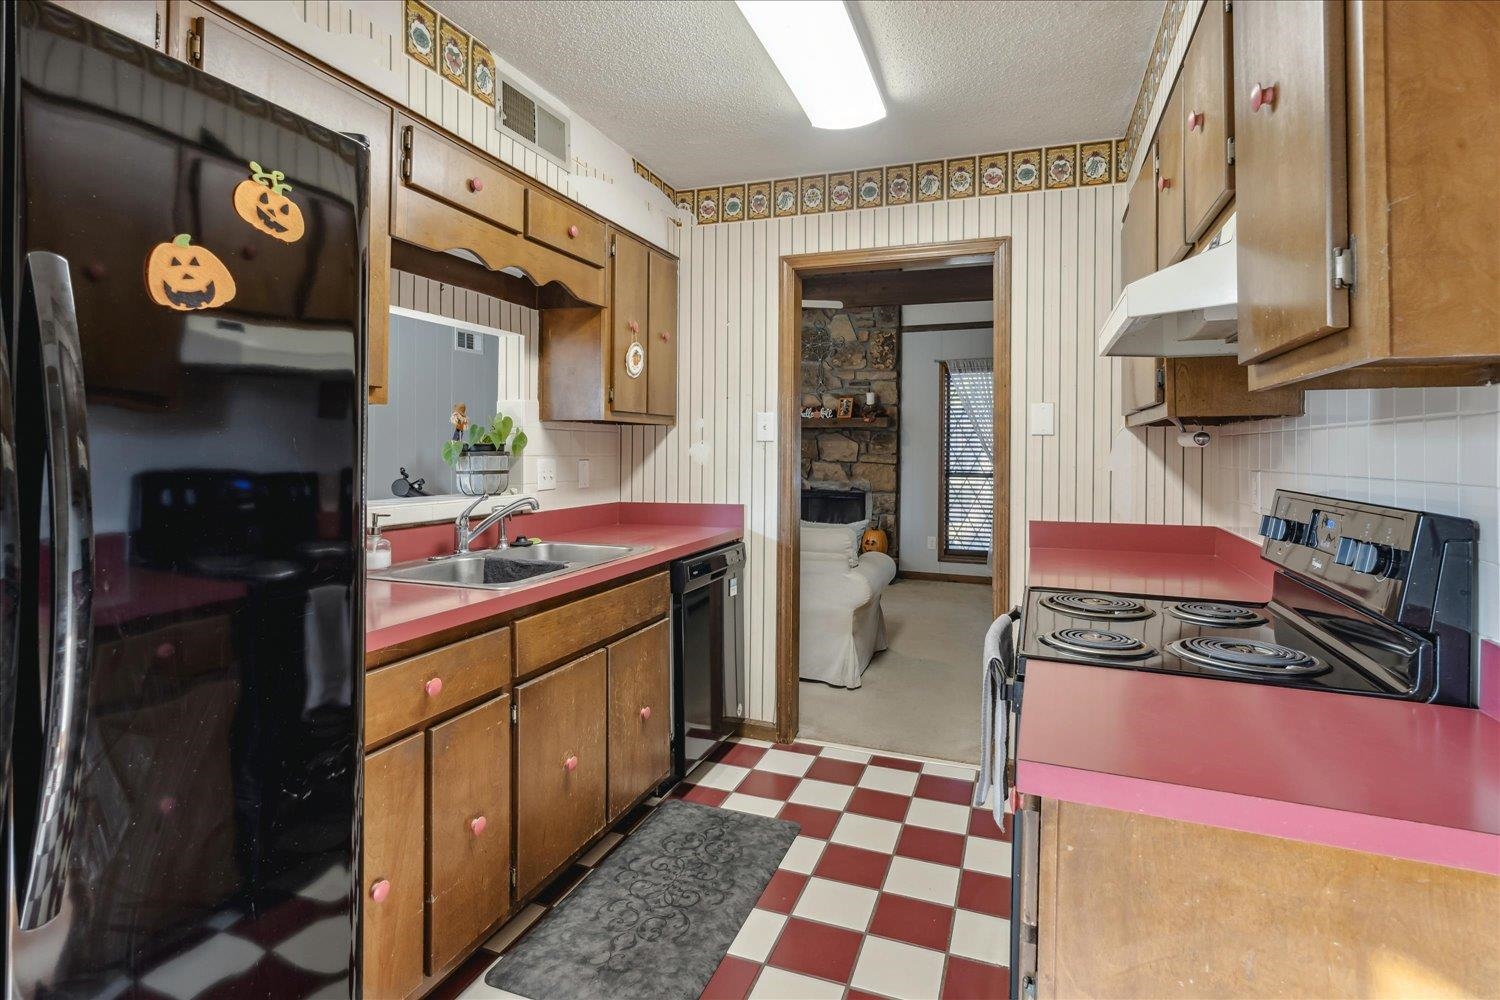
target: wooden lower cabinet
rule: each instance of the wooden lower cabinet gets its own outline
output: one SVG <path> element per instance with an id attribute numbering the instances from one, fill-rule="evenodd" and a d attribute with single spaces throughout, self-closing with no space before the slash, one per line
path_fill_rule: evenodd
<path id="1" fill-rule="evenodd" d="M 614 821 L 640 796 L 666 777 L 671 765 L 670 728 L 670 629 L 665 619 L 608 646 L 608 819 Z"/>
<path id="2" fill-rule="evenodd" d="M 505 916 L 508 909 L 511 850 L 510 752 L 511 740 L 510 696 L 496 698 L 438 725 L 427 731 L 428 821 L 428 973 L 437 973 L 456 960 Z"/>
<path id="3" fill-rule="evenodd" d="M 422 734 L 415 734 L 365 757 L 364 772 L 361 898 L 363 902 L 361 996 L 397 999 L 411 994 L 423 982 L 424 849 L 424 742 Z"/>
<path id="4" fill-rule="evenodd" d="M 607 654 L 601 649 L 516 687 L 516 803 L 518 819 L 516 841 L 517 897 L 523 897 L 539 886 L 605 825 Z"/>
<path id="5" fill-rule="evenodd" d="M 1338 997 L 1493 996 L 1500 979 L 1500 951 L 1494 944 L 1500 921 L 1500 878 L 1479 873 L 1054 800 L 1042 800 L 1037 910 L 1037 995 L 1043 997 Z"/>

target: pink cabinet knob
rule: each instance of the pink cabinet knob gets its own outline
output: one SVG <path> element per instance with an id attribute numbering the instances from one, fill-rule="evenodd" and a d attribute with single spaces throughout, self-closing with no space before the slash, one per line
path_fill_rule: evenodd
<path id="1" fill-rule="evenodd" d="M 1163 177 L 1158 180 L 1158 191 L 1165 191 L 1171 188 L 1171 178 Z"/>
<path id="2" fill-rule="evenodd" d="M 154 653 L 157 660 L 166 660 L 172 657 L 176 651 L 176 646 L 172 643 L 168 641 L 164 641 L 155 648 Z"/>
<path id="3" fill-rule="evenodd" d="M 671 336 L 669 332 L 665 331 L 661 331 L 659 335 L 661 340 L 664 342 L 670 341 Z"/>
<path id="4" fill-rule="evenodd" d="M 651 706 L 645 706 L 640 709 L 640 716 L 643 721 L 649 720 L 652 714 L 652 710 Z"/>
<path id="5" fill-rule="evenodd" d="M 381 879 L 373 883 L 370 889 L 370 895 L 372 900 L 377 904 L 382 902 L 388 897 L 391 888 L 389 880 Z"/>
<path id="6" fill-rule="evenodd" d="M 1190 131 L 1196 131 L 1203 127 L 1205 120 L 1204 113 L 1200 111 L 1190 111 L 1188 118 L 1188 126 Z"/>
<path id="7" fill-rule="evenodd" d="M 443 682 L 441 678 L 437 677 L 433 677 L 425 682 L 424 687 L 426 694 L 430 697 L 435 697 L 440 694 L 443 688 Z"/>
<path id="8" fill-rule="evenodd" d="M 1274 110 L 1277 93 L 1277 86 L 1273 84 L 1267 85 L 1256 84 L 1252 89 L 1250 96 L 1250 106 L 1252 112 L 1258 112 L 1264 107 Z"/>
<path id="9" fill-rule="evenodd" d="M 638 322 L 634 320 L 630 320 L 627 324 L 628 329 L 633 333 L 639 332 L 639 326 Z"/>
<path id="10" fill-rule="evenodd" d="M 483 833 L 487 825 L 487 820 L 485 816 L 481 815 L 471 820 L 469 825 L 473 836 L 478 837 Z"/>
<path id="11" fill-rule="evenodd" d="M 467 184 L 468 188 L 471 192 L 480 192 L 483 188 L 483 182 L 481 178 L 477 177 L 468 178 Z"/>
<path id="12" fill-rule="evenodd" d="M 577 225 L 570 225 L 567 230 L 567 235 L 571 238 L 576 238 L 579 234 L 579 229 Z"/>
<path id="13" fill-rule="evenodd" d="M 576 754 L 570 754 L 563 762 L 565 769 L 569 772 L 576 770 L 579 762 Z"/>

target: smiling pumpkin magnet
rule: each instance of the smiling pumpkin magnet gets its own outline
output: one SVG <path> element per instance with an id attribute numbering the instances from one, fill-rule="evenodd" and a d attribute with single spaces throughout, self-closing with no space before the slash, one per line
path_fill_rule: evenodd
<path id="1" fill-rule="evenodd" d="M 233 201 L 237 214 L 245 221 L 260 232 L 287 243 L 295 243 L 303 237 L 305 225 L 301 210 L 286 194 L 293 188 L 284 182 L 285 174 L 278 170 L 266 171 L 258 163 L 251 161 L 249 165 L 253 176 L 237 185 L 233 194 Z"/>
<path id="2" fill-rule="evenodd" d="M 154 247 L 146 262 L 146 281 L 150 297 L 159 304 L 180 311 L 191 311 L 222 306 L 232 300 L 236 292 L 236 285 L 232 275 L 219 257 L 204 247 L 192 246 L 190 234 L 179 234 L 170 242 L 160 243 Z"/>

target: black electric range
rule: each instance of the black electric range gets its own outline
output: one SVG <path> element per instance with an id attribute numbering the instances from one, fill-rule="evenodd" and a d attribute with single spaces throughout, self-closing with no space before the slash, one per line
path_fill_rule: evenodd
<path id="1" fill-rule="evenodd" d="M 1264 604 L 1033 588 L 1025 598 L 1017 671 L 1022 679 L 1030 658 L 1471 706 L 1477 645 L 1474 594 L 1476 525 L 1463 519 L 1278 490 L 1271 514 L 1262 519 L 1263 557 L 1277 565 L 1270 602 Z"/>

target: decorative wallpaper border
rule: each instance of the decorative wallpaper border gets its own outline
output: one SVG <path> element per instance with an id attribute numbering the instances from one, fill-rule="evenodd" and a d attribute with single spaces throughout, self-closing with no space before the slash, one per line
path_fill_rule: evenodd
<path id="1" fill-rule="evenodd" d="M 1129 165 L 1125 139 L 1104 140 L 842 171 L 826 174 L 673 191 L 637 162 L 637 172 L 656 183 L 701 225 L 923 203 L 1011 193 L 1096 186 L 1125 180 Z"/>
<path id="2" fill-rule="evenodd" d="M 678 192 L 664 181 L 654 172 L 638 160 L 632 158 L 634 172 L 654 185 L 666 196 L 668 200 L 676 204 Z"/>
<path id="3" fill-rule="evenodd" d="M 1187 8 L 1188 0 L 1167 0 L 1137 99 L 1133 108 L 1120 159 L 1124 165 L 1124 176 L 1120 180 L 1125 180 L 1133 163 L 1134 153 L 1139 144 L 1160 87 L 1166 66 Z"/>

